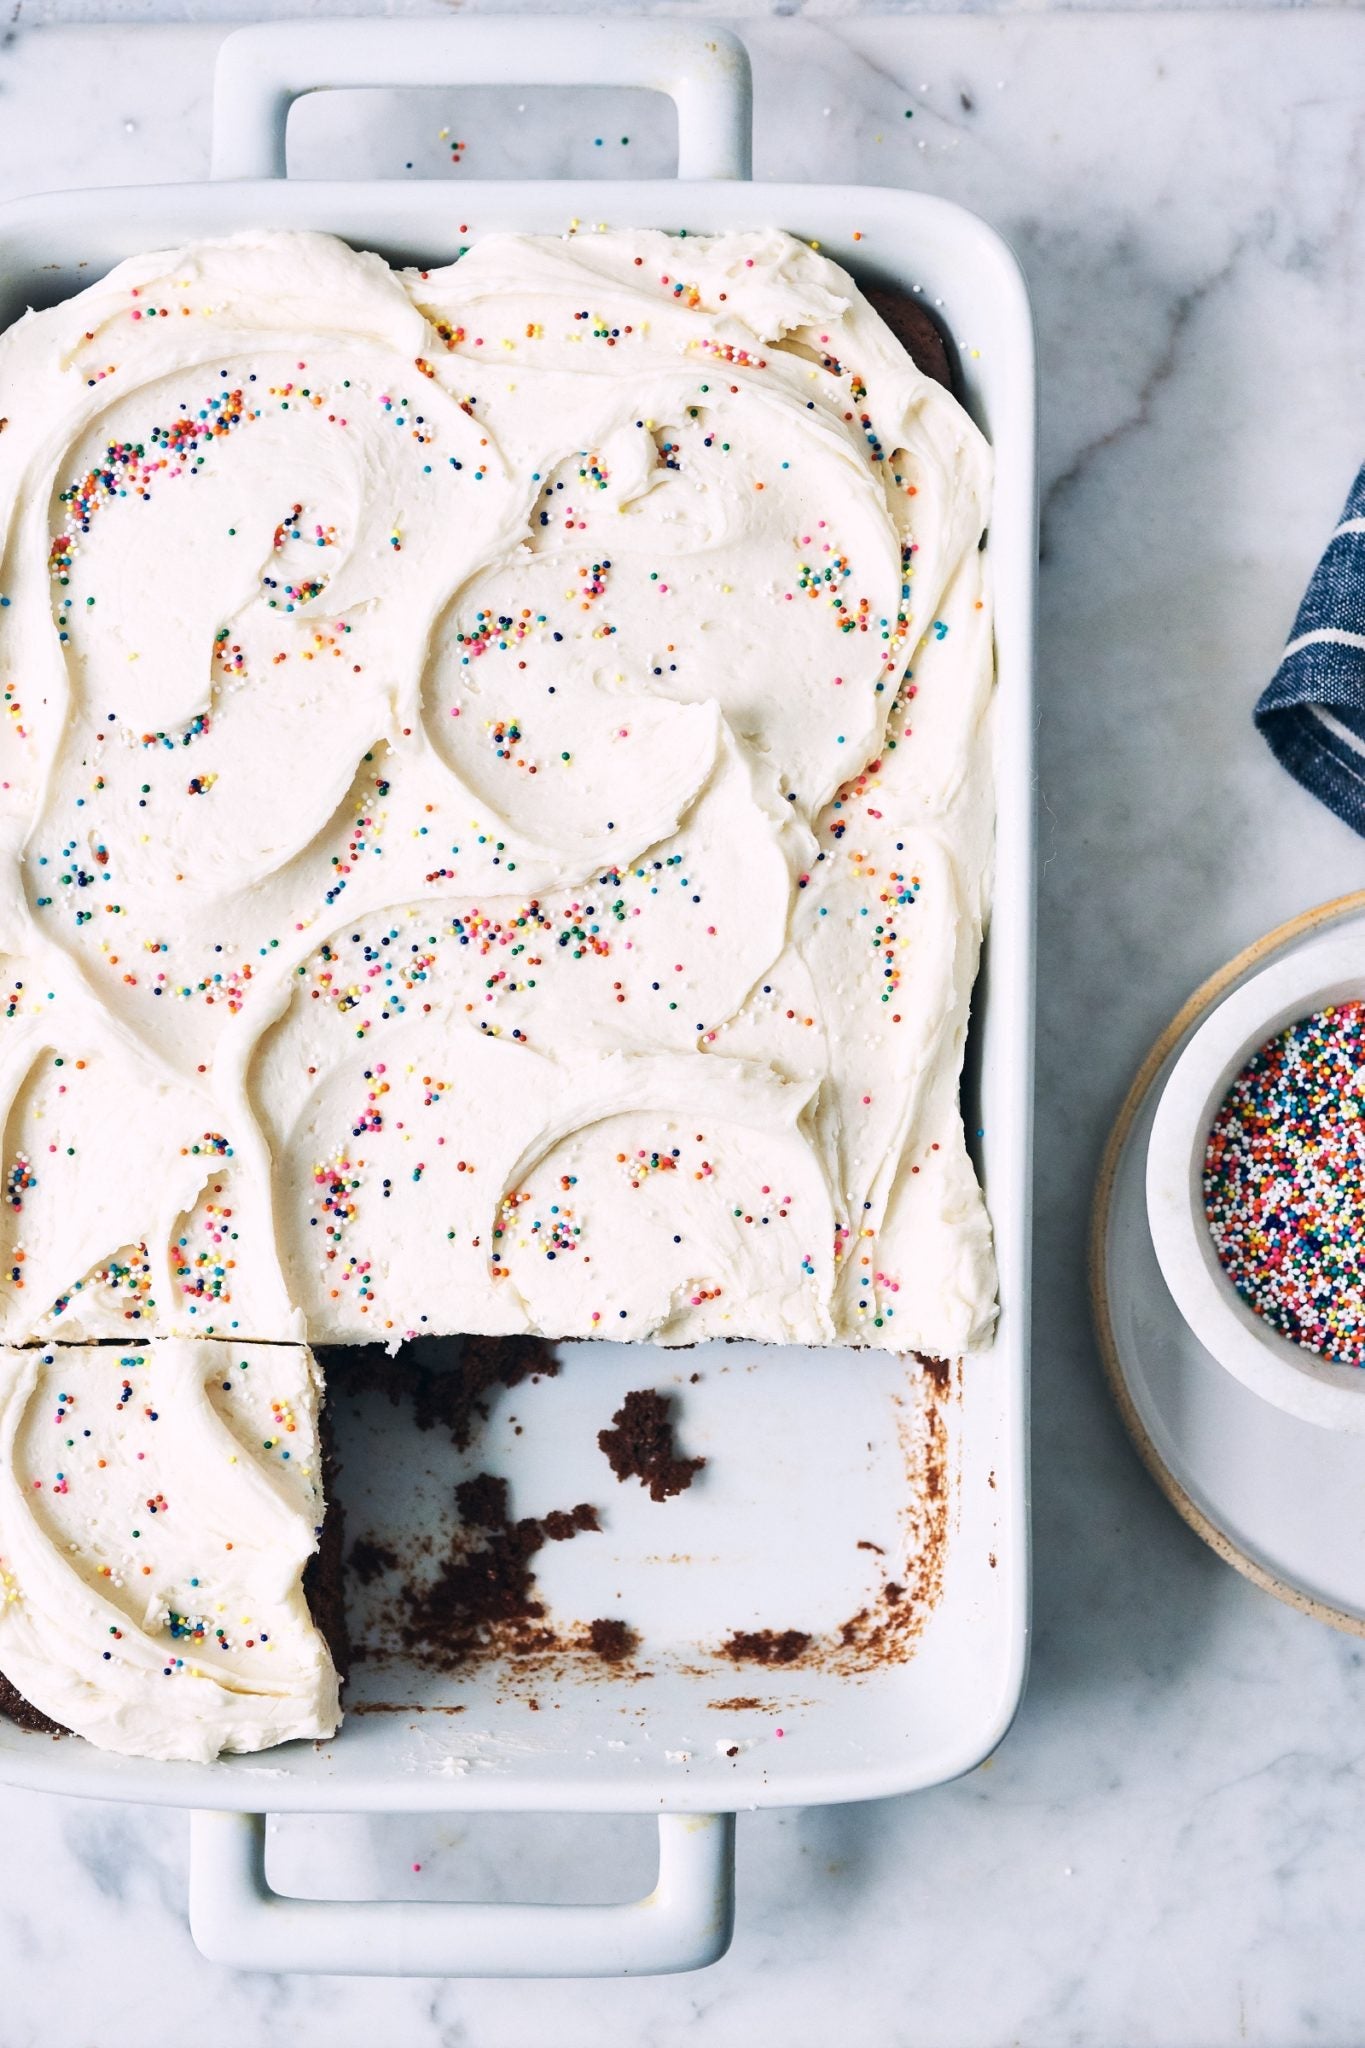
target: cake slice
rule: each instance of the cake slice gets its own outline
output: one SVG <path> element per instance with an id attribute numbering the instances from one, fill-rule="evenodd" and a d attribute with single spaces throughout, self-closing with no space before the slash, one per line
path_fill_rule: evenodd
<path id="1" fill-rule="evenodd" d="M 105 1749 L 150 1758 L 207 1761 L 226 1751 L 256 1751 L 292 1738 L 326 1738 L 339 1725 L 338 1675 L 329 1646 L 311 1615 L 304 1578 L 320 1545 L 339 1562 L 324 1525 L 319 1373 L 305 1347 L 167 1339 L 138 1344 L 0 1350 L 0 1706 L 25 1725 L 73 1730 Z M 316 1586 L 317 1611 L 332 1610 L 329 1588 Z"/>

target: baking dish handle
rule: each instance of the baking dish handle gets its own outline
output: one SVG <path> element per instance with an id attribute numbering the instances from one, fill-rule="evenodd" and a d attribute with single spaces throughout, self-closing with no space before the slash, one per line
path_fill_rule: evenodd
<path id="1" fill-rule="evenodd" d="M 274 1893 L 265 1874 L 265 1815 L 201 1810 L 192 1813 L 188 1912 L 193 1940 L 208 1959 L 242 1970 L 349 1975 L 493 1977 L 598 1977 L 671 1973 L 701 1967 L 723 1956 L 731 1941 L 734 1906 L 734 1815 L 659 1815 L 659 1877 L 648 1896 L 621 1906 L 306 1900 Z"/>
<path id="2" fill-rule="evenodd" d="M 292 101 L 312 91 L 343 88 L 482 84 L 627 85 L 663 91 L 676 102 L 679 143 L 678 176 L 683 179 L 747 179 L 751 174 L 751 76 L 747 51 L 735 35 L 716 26 L 665 19 L 594 21 L 565 16 L 540 18 L 283 20 L 247 27 L 227 36 L 219 49 L 214 82 L 211 175 L 216 179 L 286 177 L 286 125 Z"/>

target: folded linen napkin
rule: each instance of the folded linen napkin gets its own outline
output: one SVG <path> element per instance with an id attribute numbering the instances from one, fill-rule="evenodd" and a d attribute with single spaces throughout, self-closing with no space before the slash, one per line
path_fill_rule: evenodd
<path id="1" fill-rule="evenodd" d="M 1282 765 L 1356 831 L 1365 837 L 1365 469 L 1362 465 L 1337 526 L 1311 580 L 1277 670 L 1255 707 L 1255 721 Z"/>

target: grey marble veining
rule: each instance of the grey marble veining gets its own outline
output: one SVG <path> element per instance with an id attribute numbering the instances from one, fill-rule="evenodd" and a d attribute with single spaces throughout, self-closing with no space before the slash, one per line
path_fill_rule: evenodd
<path id="1" fill-rule="evenodd" d="M 1035 1641 L 1032 1683 L 1017 1727 L 997 1757 L 965 1781 L 910 1801 L 741 1820 L 738 1938 L 729 1958 L 697 1978 L 569 1987 L 228 1977 L 195 1955 L 184 1923 L 185 1829 L 181 1817 L 0 1793 L 0 2048 L 131 2048 L 189 2023 L 203 2048 L 350 2048 L 374 2041 L 421 2048 L 566 2048 L 866 2044 L 884 2048 L 1200 2048 L 1242 2041 L 1274 2048 L 1365 2039 L 1365 1950 L 1360 1930 L 1365 1831 L 1365 1671 L 1362 1650 L 1238 1580 L 1179 1523 L 1140 1472 L 1104 1395 L 1087 1320 L 1083 1243 L 1089 1190 L 1104 1130 L 1145 1047 L 1204 973 L 1279 918 L 1365 880 L 1365 848 L 1279 772 L 1250 727 L 1250 708 L 1365 445 L 1365 243 L 1361 232 L 1365 18 L 1353 11 L 864 17 L 755 1 L 744 22 L 757 67 L 759 175 L 917 185 L 978 207 L 1020 248 L 1034 292 L 1044 366 Z M 214 26 L 194 25 L 197 1 L 127 0 L 97 10 L 123 24 L 155 15 L 178 26 L 29 30 L 28 22 L 93 13 L 78 0 L 23 7 L 0 43 L 0 192 L 195 174 L 204 166 Z M 649 1829 L 634 1821 L 289 1821 L 272 1838 L 272 1868 L 299 1889 L 395 1896 L 505 1895 L 515 1883 L 569 1897 L 585 1864 L 624 1893 L 648 1868 Z M 468 173 L 649 169 L 664 144 L 637 105 L 630 165 L 594 151 L 601 107 L 535 96 L 522 116 L 472 98 L 458 105 Z M 433 100 L 384 95 L 346 109 L 347 160 L 357 173 L 434 169 Z M 320 101 L 296 125 L 299 163 L 322 170 L 342 131 Z"/>

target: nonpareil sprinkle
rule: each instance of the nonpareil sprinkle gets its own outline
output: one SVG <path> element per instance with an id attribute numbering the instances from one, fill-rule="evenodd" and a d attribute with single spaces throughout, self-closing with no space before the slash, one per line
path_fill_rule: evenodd
<path id="1" fill-rule="evenodd" d="M 1302 1018 L 1260 1048 L 1246 1064 L 1225 1096 L 1206 1141 L 1203 1181 L 1205 1212 L 1220 1262 L 1247 1305 L 1283 1336 L 1337 1363 L 1365 1366 L 1365 1002 L 1350 1002 Z"/>

